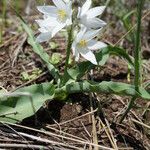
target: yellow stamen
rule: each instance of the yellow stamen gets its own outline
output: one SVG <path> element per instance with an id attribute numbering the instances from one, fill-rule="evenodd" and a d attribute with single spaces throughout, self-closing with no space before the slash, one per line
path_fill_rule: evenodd
<path id="1" fill-rule="evenodd" d="M 87 41 L 85 40 L 80 40 L 79 44 L 78 42 L 79 47 L 83 48 L 87 46 Z"/>
<path id="2" fill-rule="evenodd" d="M 58 10 L 58 16 L 61 21 L 64 21 L 67 16 L 67 15 L 66 11 L 61 9 L 62 10 Z"/>

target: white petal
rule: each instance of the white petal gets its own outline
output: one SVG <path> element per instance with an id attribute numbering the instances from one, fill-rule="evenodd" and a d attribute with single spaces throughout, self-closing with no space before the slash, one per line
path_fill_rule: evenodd
<path id="1" fill-rule="evenodd" d="M 79 33 L 78 33 L 76 37 L 76 41 L 77 43 L 82 39 L 84 34 L 85 34 L 86 30 L 87 29 L 83 26 L 82 26 Z"/>
<path id="2" fill-rule="evenodd" d="M 76 46 L 76 42 L 74 41 L 72 45 L 72 48 L 73 56 L 75 56 L 75 61 L 78 61 L 79 59 L 79 52 Z"/>
<path id="3" fill-rule="evenodd" d="M 51 31 L 55 28 L 52 26 L 48 26 L 46 27 L 40 27 L 38 30 L 42 33 L 49 32 L 53 32 Z"/>
<path id="4" fill-rule="evenodd" d="M 43 19 L 47 19 L 48 17 L 48 15 L 44 14 L 43 17 Z"/>
<path id="5" fill-rule="evenodd" d="M 79 59 L 80 54 L 79 53 L 78 49 L 75 49 L 75 54 L 74 52 L 75 60 L 76 61 L 80 60 Z"/>
<path id="6" fill-rule="evenodd" d="M 79 57 L 80 55 L 78 51 L 76 49 L 75 54 L 75 61 L 79 61 Z"/>
<path id="7" fill-rule="evenodd" d="M 38 29 L 41 33 L 43 33 L 47 32 L 46 28 L 42 27 Z"/>
<path id="8" fill-rule="evenodd" d="M 88 48 L 91 50 L 95 50 L 100 49 L 108 46 L 104 43 L 99 41 L 94 40 L 90 40 L 88 43 Z"/>
<path id="9" fill-rule="evenodd" d="M 52 39 L 52 33 L 50 32 L 45 32 L 47 33 L 43 33 L 39 34 L 39 35 L 36 39 L 36 41 L 40 43 L 43 42 L 48 41 L 51 37 Z"/>
<path id="10" fill-rule="evenodd" d="M 40 27 L 42 27 L 42 24 L 43 20 L 41 19 L 37 20 L 35 20 Z"/>
<path id="11" fill-rule="evenodd" d="M 46 27 L 49 26 L 47 27 L 52 26 L 56 26 L 58 23 L 57 18 L 51 17 L 46 18 L 48 19 L 40 20 L 42 19 L 38 20 L 34 20 L 39 24 L 40 27 Z"/>
<path id="12" fill-rule="evenodd" d="M 85 14 L 89 9 L 91 5 L 92 1 L 90 0 L 86 0 L 86 1 L 82 7 L 81 10 L 81 16 Z"/>
<path id="13" fill-rule="evenodd" d="M 81 7 L 78 7 L 78 11 L 77 18 L 80 18 L 81 16 L 80 17 L 81 13 Z"/>
<path id="14" fill-rule="evenodd" d="M 68 26 L 72 24 L 72 19 L 67 19 L 66 24 Z"/>
<path id="15" fill-rule="evenodd" d="M 67 14 L 68 18 L 67 16 L 68 19 L 66 21 L 67 26 L 71 25 L 72 23 L 72 2 L 68 2 L 66 5 L 66 10 Z"/>
<path id="16" fill-rule="evenodd" d="M 61 23 L 57 24 L 57 25 L 52 32 L 52 37 L 56 36 L 54 35 L 56 34 L 62 29 L 66 26 L 66 23 Z"/>
<path id="17" fill-rule="evenodd" d="M 64 1 L 60 0 L 52 0 L 54 4 L 55 4 L 58 9 L 65 9 L 66 5 L 65 5 Z"/>
<path id="18" fill-rule="evenodd" d="M 69 17 L 72 17 L 72 2 L 70 0 L 70 2 L 66 4 L 66 10 Z"/>
<path id="19" fill-rule="evenodd" d="M 85 50 L 81 49 L 83 50 L 79 49 L 81 50 L 79 51 L 82 56 L 87 60 L 96 65 L 97 65 L 97 62 L 95 56 L 92 51 L 88 49 L 83 49 Z"/>
<path id="20" fill-rule="evenodd" d="M 88 18 L 93 18 L 99 15 L 101 15 L 106 7 L 104 6 L 99 6 L 101 7 L 96 7 L 89 10 L 88 10 L 87 14 L 86 12 Z"/>
<path id="21" fill-rule="evenodd" d="M 65 3 L 69 3 L 71 1 L 69 0 L 64 0 Z"/>
<path id="22" fill-rule="evenodd" d="M 106 25 L 106 23 L 98 18 L 89 18 L 91 19 L 87 19 L 81 22 L 88 28 L 97 29 L 102 27 Z"/>
<path id="23" fill-rule="evenodd" d="M 92 39 L 97 36 L 102 29 L 98 29 L 100 30 L 89 30 L 83 35 L 83 39 L 88 40 L 88 41 Z"/>
<path id="24" fill-rule="evenodd" d="M 76 43 L 75 40 L 72 44 L 72 49 L 73 55 L 75 55 L 76 45 Z"/>
<path id="25" fill-rule="evenodd" d="M 38 6 L 37 9 L 42 13 L 46 15 L 56 16 L 57 8 L 54 6 Z"/>

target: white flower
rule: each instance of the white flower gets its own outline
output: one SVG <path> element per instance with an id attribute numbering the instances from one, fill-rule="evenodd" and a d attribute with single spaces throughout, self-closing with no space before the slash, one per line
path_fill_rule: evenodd
<path id="1" fill-rule="evenodd" d="M 79 60 L 79 56 L 80 54 L 86 59 L 92 63 L 96 65 L 97 65 L 97 62 L 95 56 L 92 51 L 94 50 L 98 50 L 107 46 L 105 43 L 97 41 L 93 39 L 96 35 L 97 36 L 100 31 L 100 29 L 98 30 L 87 30 L 87 28 L 83 27 L 82 27 L 80 31 L 77 35 L 72 45 L 73 55 L 75 56 L 75 60 L 77 61 Z"/>
<path id="2" fill-rule="evenodd" d="M 100 19 L 96 17 L 102 14 L 105 8 L 105 6 L 101 6 L 92 8 L 90 9 L 92 1 L 90 0 L 86 0 L 86 1 L 83 6 L 78 8 L 78 18 L 80 19 L 80 23 L 86 26 L 87 28 L 98 29 L 106 25 L 106 23 Z"/>
<path id="3" fill-rule="evenodd" d="M 71 1 L 72 0 L 64 0 L 65 3 L 67 3 Z"/>
<path id="4" fill-rule="evenodd" d="M 71 1 L 67 2 L 67 3 L 62 0 L 53 0 L 53 4 L 54 2 L 55 6 L 38 6 L 37 8 L 40 12 L 44 14 L 44 19 L 42 20 L 36 20 L 40 27 L 39 31 L 42 33 L 37 37 L 37 41 L 40 42 L 48 41 L 50 38 L 54 37 L 57 32 L 58 32 L 66 26 L 71 25 L 72 23 L 72 3 Z"/>

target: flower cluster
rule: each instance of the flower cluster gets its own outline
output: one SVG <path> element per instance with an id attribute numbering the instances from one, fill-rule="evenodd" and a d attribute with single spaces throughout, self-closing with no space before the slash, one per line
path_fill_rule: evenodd
<path id="1" fill-rule="evenodd" d="M 101 6 L 92 8 L 91 7 L 92 0 L 86 0 L 86 1 L 83 5 L 83 6 L 78 8 L 78 13 L 76 17 L 77 18 L 78 26 L 81 29 L 77 33 L 73 39 L 72 47 L 73 55 L 75 56 L 75 60 L 78 61 L 79 59 L 80 54 L 86 59 L 90 61 L 92 63 L 96 65 L 97 65 L 97 62 L 95 56 L 92 51 L 100 49 L 106 47 L 106 44 L 102 42 L 97 41 L 94 39 L 100 32 L 103 26 L 107 25 L 106 24 L 105 22 L 98 18 L 98 16 L 102 14 L 105 8 L 105 6 Z M 43 12 L 43 19 L 37 20 L 36 20 L 40 28 L 39 29 L 40 33 L 38 37 L 37 38 L 37 42 L 42 42 L 47 41 L 55 36 L 58 32 L 64 28 L 74 24 L 73 16 L 72 1 L 70 0 L 52 0 L 54 4 L 54 6 L 38 6 L 37 8 L 42 14 Z"/>

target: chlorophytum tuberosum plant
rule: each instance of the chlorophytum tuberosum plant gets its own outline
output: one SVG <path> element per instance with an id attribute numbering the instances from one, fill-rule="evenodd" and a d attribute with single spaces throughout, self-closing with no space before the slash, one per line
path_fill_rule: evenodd
<path id="1" fill-rule="evenodd" d="M 113 94 L 126 95 L 133 97 L 130 103 L 128 108 L 125 112 L 121 121 L 122 121 L 128 112 L 132 107 L 133 103 L 136 98 L 140 97 L 146 100 L 150 100 L 150 95 L 138 82 L 137 84 L 137 79 L 140 75 L 138 70 L 140 66 L 136 64 L 139 63 L 139 56 L 140 28 L 141 12 L 139 11 L 140 7 L 138 9 L 138 19 L 137 36 L 135 52 L 135 61 L 133 61 L 124 49 L 114 46 L 106 45 L 106 44 L 95 39 L 99 34 L 102 34 L 102 29 L 107 24 L 98 17 L 104 12 L 105 8 L 106 7 L 102 6 L 91 8 L 92 0 L 86 0 L 85 3 L 77 8 L 73 3 L 73 1 L 67 0 L 53 0 L 54 5 L 46 6 L 38 6 L 37 9 L 42 13 L 42 19 L 36 20 L 39 27 L 40 34 L 36 37 L 35 37 L 31 29 L 19 14 L 17 14 L 20 18 L 22 26 L 28 35 L 28 42 L 32 47 L 33 51 L 41 58 L 46 65 L 48 70 L 53 77 L 53 81 L 49 82 L 27 86 L 19 89 L 11 93 L 9 93 L 3 90 L 0 91 L 0 121 L 14 122 L 13 123 L 22 121 L 23 119 L 33 115 L 42 107 L 45 101 L 54 99 L 66 101 L 69 94 L 85 92 L 89 93 L 92 92 Z M 127 84 L 125 83 L 108 81 L 96 82 L 88 80 L 83 80 L 82 77 L 88 73 L 92 68 L 103 66 L 108 59 L 110 55 L 117 55 L 125 59 L 132 69 L 135 69 L 135 78 L 136 76 L 135 84 Z M 50 41 L 56 34 L 62 30 L 66 30 L 68 37 L 67 36 L 66 53 L 66 58 L 64 74 L 62 75 L 57 67 L 50 63 L 50 57 L 39 43 L 43 42 Z M 76 64 L 70 68 L 68 64 L 69 58 L 73 54 Z M 80 62 L 80 57 L 84 57 L 84 61 Z M 139 6 L 142 0 L 139 0 Z"/>

